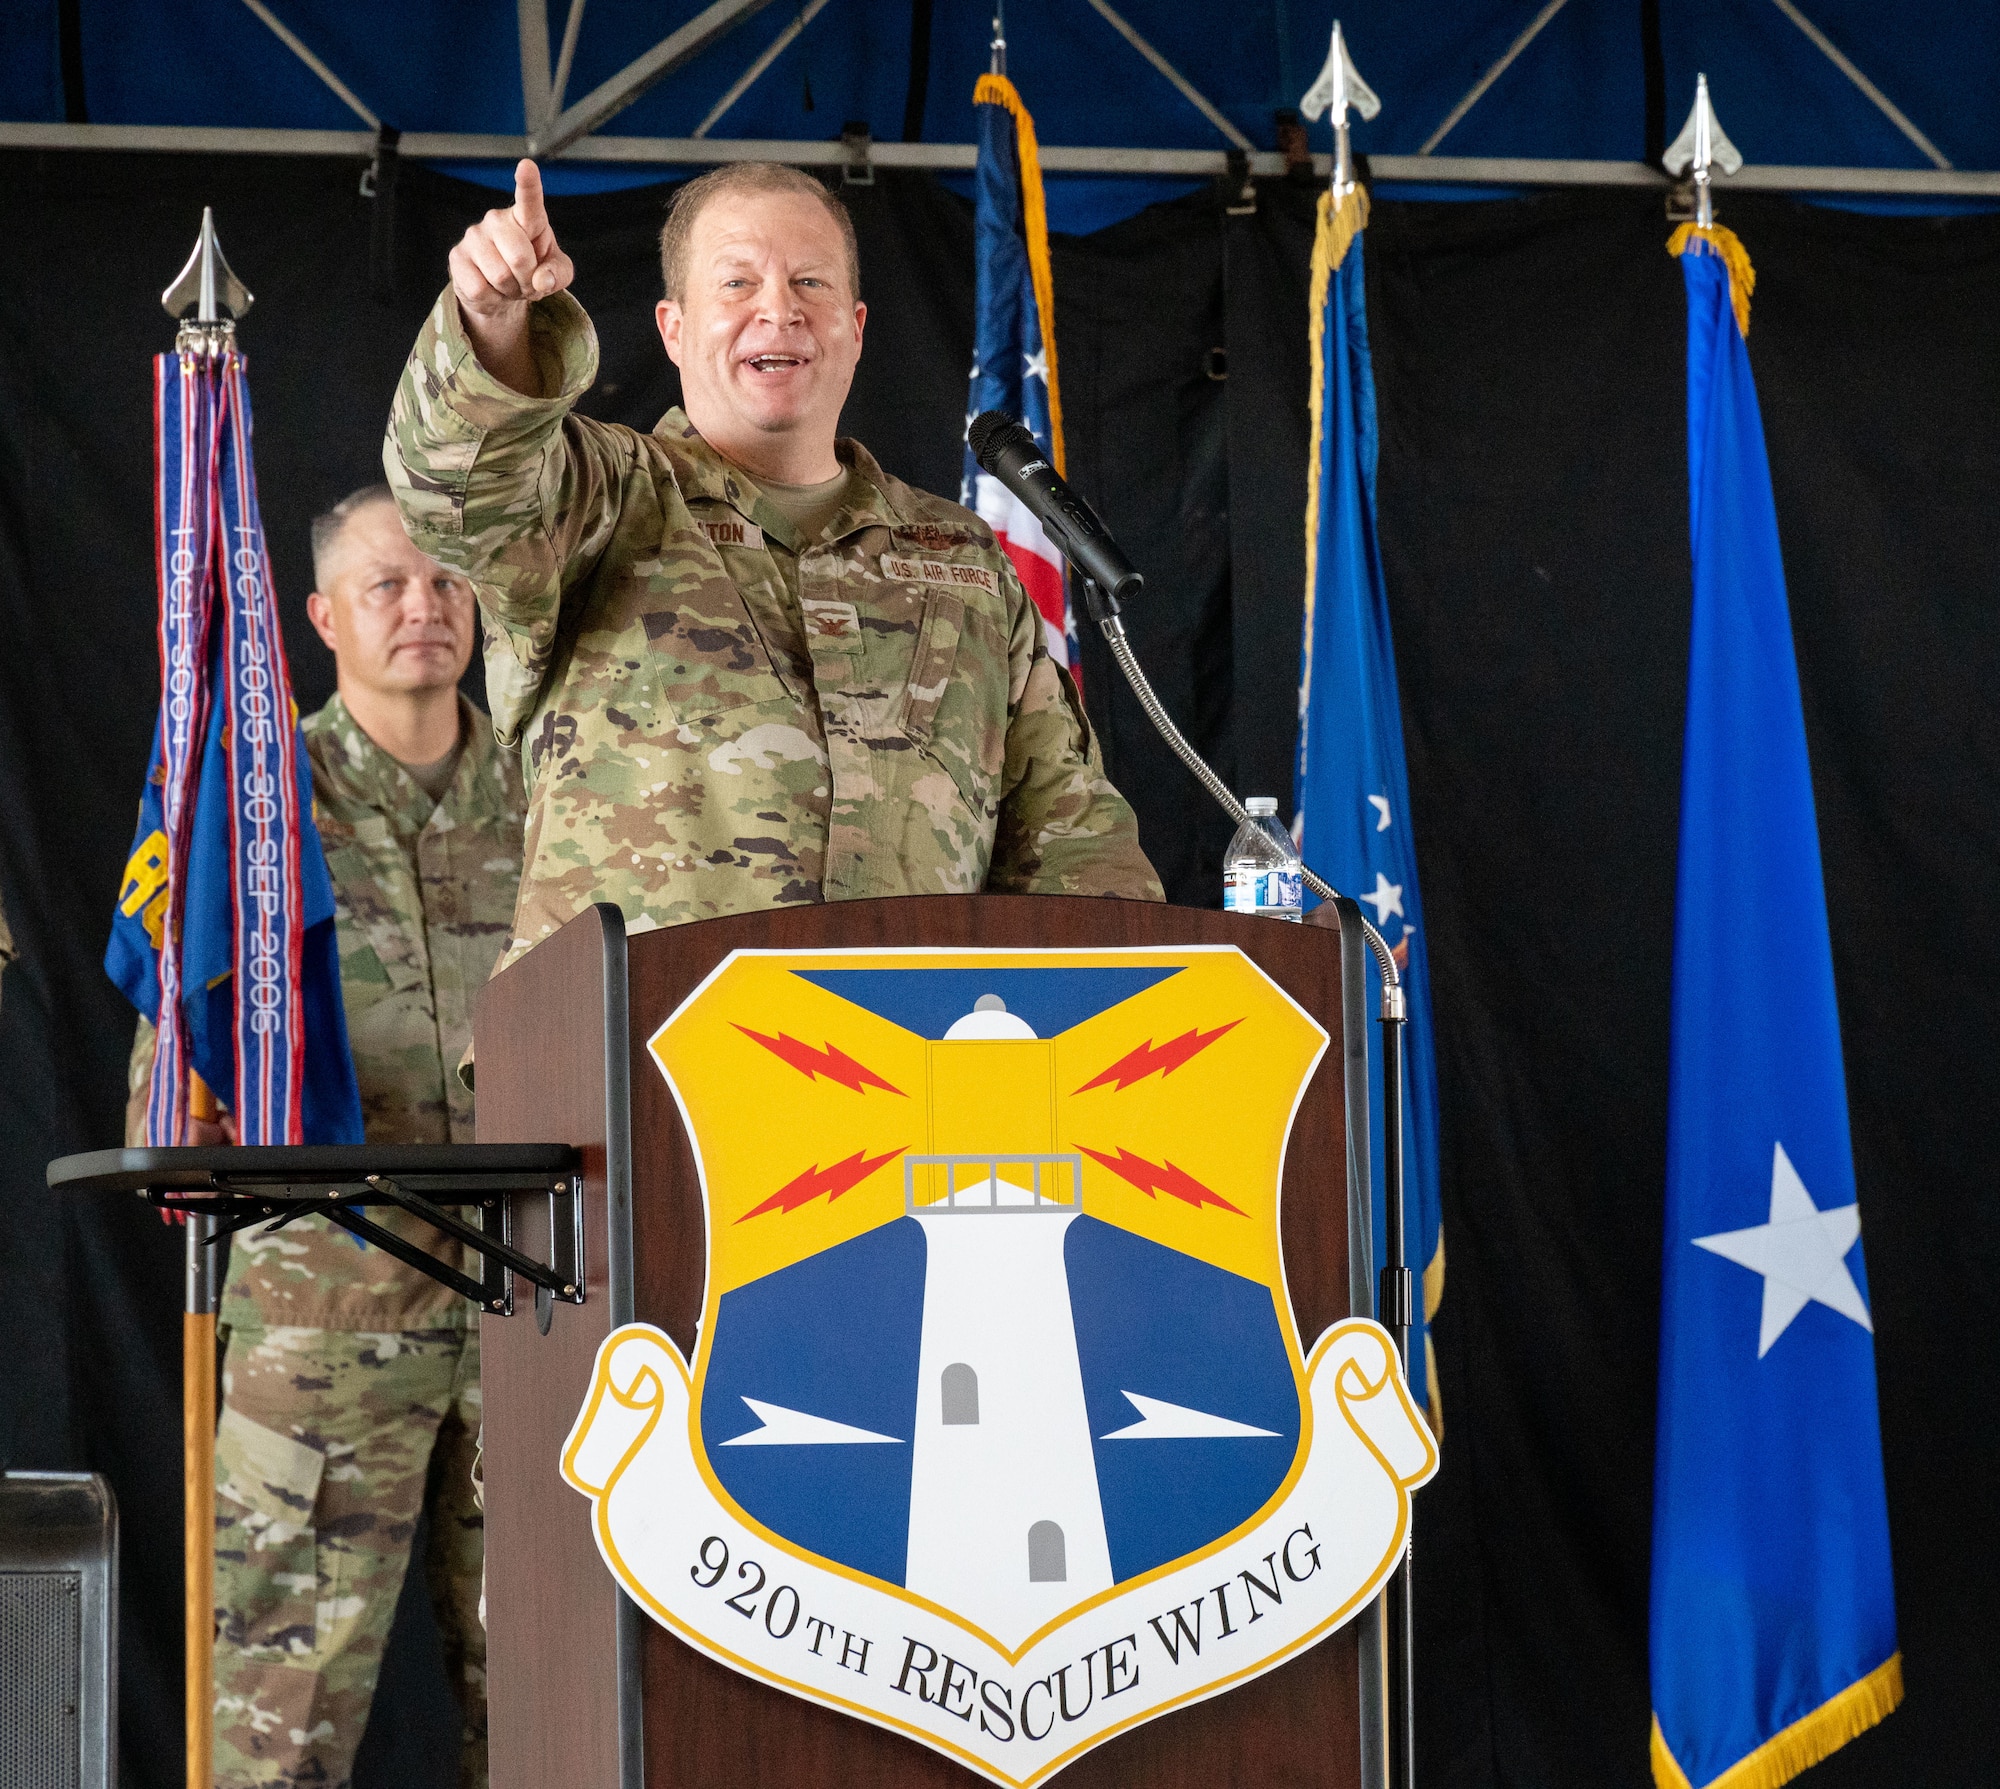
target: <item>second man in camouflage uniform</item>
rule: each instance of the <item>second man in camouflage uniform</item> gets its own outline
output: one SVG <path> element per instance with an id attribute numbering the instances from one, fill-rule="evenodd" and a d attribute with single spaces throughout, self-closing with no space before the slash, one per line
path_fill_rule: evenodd
<path id="1" fill-rule="evenodd" d="M 534 163 L 520 164 L 514 207 L 490 213 L 452 252 L 452 279 L 415 346 L 395 401 L 384 460 L 413 540 L 472 579 L 488 622 L 488 685 L 501 738 L 525 746 L 532 785 L 522 892 L 509 956 L 530 947 L 596 899 L 616 903 L 633 930 L 772 905 L 884 895 L 990 891 L 1161 897 L 1129 807 L 1108 781 L 1069 676 L 1048 657 L 1041 620 L 989 529 L 966 509 L 895 480 L 856 442 L 835 439 L 865 325 L 852 225 L 837 199 L 809 176 L 770 164 L 738 164 L 689 183 L 662 235 L 661 337 L 681 373 L 685 402 L 647 435 L 576 416 L 571 407 L 596 377 L 596 335 L 567 287 L 573 271 L 549 227 Z"/>
<path id="2" fill-rule="evenodd" d="M 405 1571 L 424 1571 L 464 1719 L 461 1782 L 485 1784 L 484 1634 L 478 1619 L 483 1534 L 471 1479 L 480 1414 L 477 1318 L 467 1300 L 322 1219 L 307 1217 L 279 1230 L 238 1232 L 219 1317 L 227 1332 L 217 1471 L 216 1775 L 222 1789 L 335 1789 L 349 1780 Z M 384 487 L 353 495 L 315 525 L 314 625 L 336 656 L 339 692 L 305 724 L 319 831 L 334 883 L 344 1008 L 370 1144 L 472 1142 L 472 1096 L 455 1071 L 470 1038 L 471 1003 L 508 938 L 519 878 L 524 799 L 517 768 L 456 686 L 470 656 L 476 612 L 468 583 L 412 546 Z M 426 1223 L 393 1210 L 370 1213 L 379 1222 L 455 1263 L 459 1252 Z M 135 1121 L 142 1132 L 153 1029 L 143 1022 L 134 1055 Z M 422 1514 L 431 1525 L 428 1557 L 412 1559 L 412 1539 Z"/>

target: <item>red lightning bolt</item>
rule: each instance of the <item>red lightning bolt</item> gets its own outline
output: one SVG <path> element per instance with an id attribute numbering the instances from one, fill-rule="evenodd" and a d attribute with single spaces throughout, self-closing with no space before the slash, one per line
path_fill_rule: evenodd
<path id="1" fill-rule="evenodd" d="M 741 1222 L 774 1210 L 789 1212 L 825 1193 L 830 1204 L 905 1151 L 900 1147 L 873 1158 L 866 1158 L 859 1149 L 853 1155 L 822 1170 L 816 1163 L 736 1221 Z"/>
<path id="2" fill-rule="evenodd" d="M 1078 1093 L 1113 1083 L 1121 1090 L 1156 1071 L 1165 1076 L 1184 1064 L 1240 1023 L 1240 1018 L 1207 1032 L 1193 1029 L 1155 1049 L 1150 1038 L 1079 1089 Z"/>
<path id="3" fill-rule="evenodd" d="M 1213 1205 L 1238 1215 L 1248 1215 L 1170 1162 L 1158 1166 L 1121 1148 L 1115 1157 L 1084 1147 L 1081 1152 L 1151 1197 L 1162 1191 L 1194 1207 Z"/>
<path id="4" fill-rule="evenodd" d="M 858 1092 L 869 1085 L 905 1097 L 902 1091 L 847 1055 L 829 1042 L 822 1051 L 781 1032 L 776 1039 L 739 1024 L 736 1028 L 809 1078 L 823 1077 Z"/>

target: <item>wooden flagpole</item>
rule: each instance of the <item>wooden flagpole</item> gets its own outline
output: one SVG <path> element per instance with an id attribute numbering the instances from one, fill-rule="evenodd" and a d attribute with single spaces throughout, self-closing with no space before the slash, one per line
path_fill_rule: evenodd
<path id="1" fill-rule="evenodd" d="M 186 1789 L 214 1789 L 213 1739 L 215 1598 L 213 1557 L 215 1516 L 217 1261 L 212 1240 L 214 1219 L 206 1214 L 190 1213 L 185 1226 L 185 1291 L 183 1329 L 184 1552 L 186 1673 Z M 189 1109 L 193 1121 L 214 1124 L 219 1114 L 214 1094 L 199 1076 L 191 1075 Z"/>

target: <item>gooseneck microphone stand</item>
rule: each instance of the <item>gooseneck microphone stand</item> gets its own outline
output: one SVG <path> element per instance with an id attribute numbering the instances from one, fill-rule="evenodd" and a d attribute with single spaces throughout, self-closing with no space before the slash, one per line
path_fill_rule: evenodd
<path id="1" fill-rule="evenodd" d="M 1386 1259 L 1378 1278 L 1378 1319 L 1392 1337 L 1406 1381 L 1411 1370 L 1410 1335 L 1414 1312 L 1414 1282 L 1406 1256 L 1401 1087 L 1407 1007 L 1400 972 L 1388 944 L 1355 902 L 1302 864 L 1302 880 L 1317 896 L 1334 903 L 1342 925 L 1358 924 L 1375 957 L 1383 983 L 1380 1010 L 1384 1067 L 1384 1122 L 1383 1149 L 1387 1234 Z M 1177 727 L 1135 656 L 1122 621 L 1122 605 L 1116 595 L 1085 575 L 1081 580 L 1087 605 L 1118 667 L 1154 728 L 1207 792 L 1239 826 L 1248 817 L 1244 806 Z M 1415 1789 L 1413 1597 L 1411 1547 L 1406 1539 L 1404 1558 L 1387 1586 L 1390 1780 L 1399 1789 Z"/>
<path id="2" fill-rule="evenodd" d="M 1069 488 L 1034 436 L 1018 419 L 992 409 L 969 420 L 965 441 L 979 467 L 1025 506 L 1082 582 L 1086 603 L 1116 662 L 1155 729 L 1205 789 L 1240 826 L 1248 818 L 1242 803 L 1180 732 L 1139 665 L 1121 621 L 1122 598 L 1140 591 L 1144 580 L 1085 501 Z M 1302 864 L 1302 879 L 1320 898 L 1333 902 L 1342 927 L 1356 926 L 1374 953 L 1383 985 L 1380 1012 L 1384 1044 L 1384 1155 L 1387 1231 L 1386 1260 L 1377 1286 L 1378 1318 L 1391 1335 L 1406 1380 L 1415 1292 L 1405 1253 L 1401 1074 L 1407 999 L 1399 969 L 1387 943 L 1354 902 Z M 1413 1607 L 1408 1543 L 1403 1560 L 1387 1588 L 1383 1605 L 1388 1621 L 1386 1752 L 1388 1768 L 1368 1789 L 1414 1789 Z"/>

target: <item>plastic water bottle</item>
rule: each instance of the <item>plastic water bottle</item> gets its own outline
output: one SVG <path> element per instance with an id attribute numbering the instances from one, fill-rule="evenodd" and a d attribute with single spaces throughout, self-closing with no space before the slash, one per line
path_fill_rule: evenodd
<path id="1" fill-rule="evenodd" d="M 1302 862 L 1289 837 L 1276 818 L 1276 799 L 1268 796 L 1252 796 L 1244 802 L 1248 816 L 1233 837 L 1225 857 L 1225 910 L 1299 922 L 1302 917 Z"/>

